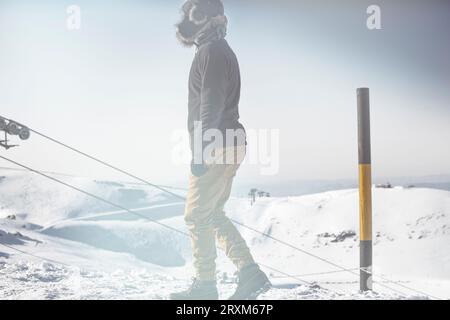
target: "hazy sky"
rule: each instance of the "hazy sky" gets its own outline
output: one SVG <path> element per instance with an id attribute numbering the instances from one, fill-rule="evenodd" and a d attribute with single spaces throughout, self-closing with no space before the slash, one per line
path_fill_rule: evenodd
<path id="1" fill-rule="evenodd" d="M 294 1 L 224 0 L 229 21 L 228 39 L 239 58 L 242 76 L 241 120 L 248 129 L 280 129 L 280 172 L 273 178 L 260 177 L 258 165 L 246 165 L 240 172 L 241 180 L 274 179 L 351 179 L 357 176 L 356 109 L 356 87 L 371 87 L 372 103 L 373 164 L 375 177 L 410 176 L 450 173 L 450 36 L 450 4 L 447 0 L 417 1 Z M 0 114 L 17 120 L 146 178 L 162 183 L 184 181 L 189 168 L 172 163 L 173 131 L 186 129 L 187 105 L 187 78 L 194 51 L 180 46 L 174 37 L 174 25 L 179 19 L 180 1 L 171 0 L 121 1 L 46 1 L 0 0 Z M 36 168 L 93 177 L 116 178 L 120 176 L 37 137 L 33 137 L 19 148 L 0 153 Z M 382 30 L 368 30 L 366 9 L 371 3 L 381 6 Z M 81 30 L 69 31 L 66 27 L 68 5 L 79 5 L 81 9 Z M 1 160 L 0 166 L 10 166 Z"/>

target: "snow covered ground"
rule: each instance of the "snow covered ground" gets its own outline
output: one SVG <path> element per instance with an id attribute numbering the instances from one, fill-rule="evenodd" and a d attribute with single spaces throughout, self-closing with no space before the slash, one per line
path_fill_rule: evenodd
<path id="1" fill-rule="evenodd" d="M 99 181 L 63 176 L 57 178 L 125 207 L 135 210 L 140 216 L 124 212 L 31 173 L 0 169 L 0 299 L 167 299 L 169 293 L 183 288 L 189 283 L 192 270 L 189 239 L 184 235 L 164 227 L 160 223 L 185 232 L 183 217 L 183 204 L 178 200 L 142 185 Z M 359 294 L 358 199 L 358 190 L 341 190 L 297 197 L 273 198 L 260 198 L 252 207 L 247 199 L 232 198 L 227 207 L 229 217 L 294 246 L 289 247 L 248 229 L 240 227 L 258 262 L 273 269 L 265 268 L 275 286 L 260 299 L 403 299 L 450 298 L 450 192 L 430 189 L 374 189 L 374 293 Z M 233 292 L 235 278 L 234 269 L 224 256 L 220 253 L 218 275 L 221 297 L 225 298 Z M 346 272 L 300 251 L 305 251 L 351 270 Z"/>

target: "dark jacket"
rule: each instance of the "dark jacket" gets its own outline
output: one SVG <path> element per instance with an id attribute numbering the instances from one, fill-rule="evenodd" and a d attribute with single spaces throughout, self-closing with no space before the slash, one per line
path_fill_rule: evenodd
<path id="1" fill-rule="evenodd" d="M 222 132 L 224 140 L 226 140 L 226 129 L 245 129 L 239 121 L 239 106 L 241 83 L 239 66 L 236 56 L 225 39 L 204 43 L 198 49 L 192 64 L 189 79 L 189 102 L 188 127 L 191 138 L 191 149 L 193 145 L 194 121 L 202 121 L 202 128 L 203 132 L 209 129 L 217 129 Z M 226 141 L 228 146 L 237 144 L 240 142 L 234 141 Z"/>

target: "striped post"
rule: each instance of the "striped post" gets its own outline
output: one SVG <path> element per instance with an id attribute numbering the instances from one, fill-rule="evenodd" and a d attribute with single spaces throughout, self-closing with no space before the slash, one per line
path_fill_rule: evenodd
<path id="1" fill-rule="evenodd" d="M 372 189 L 371 166 L 371 152 L 370 129 L 370 100 L 368 88 L 358 88 L 357 93 L 358 132 L 359 174 L 360 217 L 360 290 L 365 291 L 372 290 Z"/>

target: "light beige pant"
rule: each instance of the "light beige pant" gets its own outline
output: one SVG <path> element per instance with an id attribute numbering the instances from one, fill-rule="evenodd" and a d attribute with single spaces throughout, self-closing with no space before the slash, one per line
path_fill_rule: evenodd
<path id="1" fill-rule="evenodd" d="M 239 270 L 254 262 L 249 249 L 244 240 L 236 228 L 226 216 L 223 208 L 230 196 L 233 180 L 240 165 L 245 155 L 245 147 L 237 147 L 236 152 L 238 161 L 233 163 L 225 162 L 219 164 L 215 162 L 208 164 L 208 170 L 205 175 L 198 177 L 191 175 L 189 181 L 189 188 L 185 211 L 185 220 L 191 235 L 194 264 L 197 280 L 214 280 L 216 269 L 215 261 L 217 256 L 216 249 L 216 237 L 219 246 Z M 223 155 L 229 156 L 234 148 L 216 151 L 216 160 Z"/>

